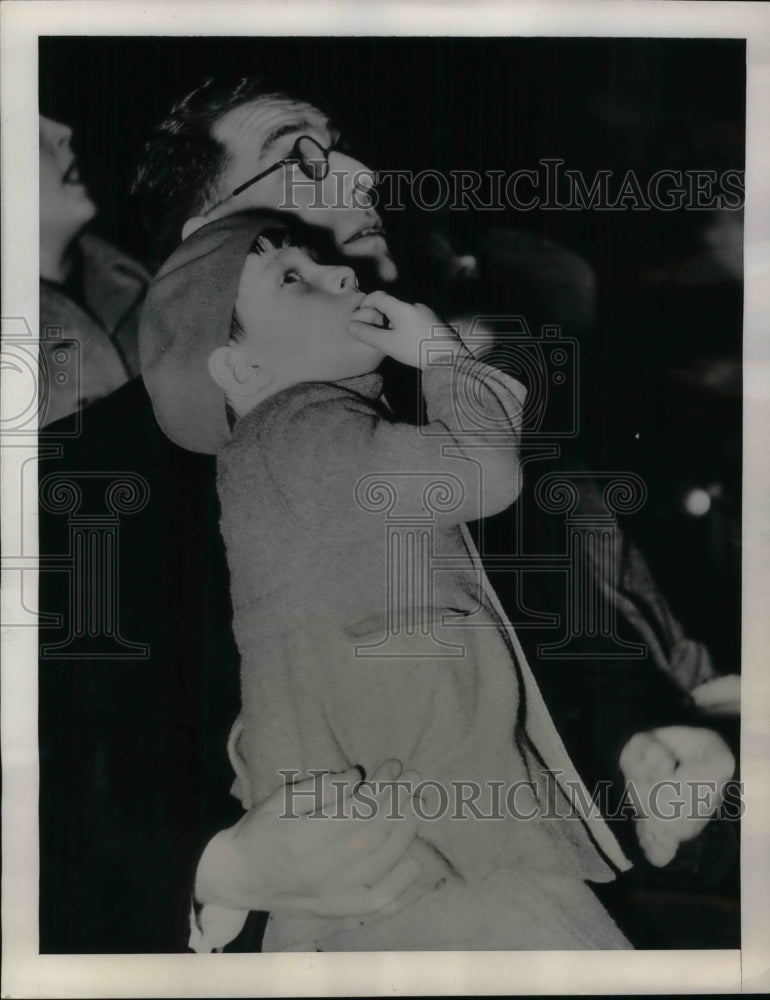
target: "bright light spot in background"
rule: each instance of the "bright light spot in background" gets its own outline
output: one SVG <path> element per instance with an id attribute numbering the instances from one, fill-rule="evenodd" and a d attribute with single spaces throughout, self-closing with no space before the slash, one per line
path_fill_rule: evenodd
<path id="1" fill-rule="evenodd" d="M 707 491 L 701 488 L 695 488 L 686 493 L 684 497 L 683 504 L 687 513 L 693 516 L 699 517 L 704 515 L 710 510 L 712 501 L 711 497 Z"/>

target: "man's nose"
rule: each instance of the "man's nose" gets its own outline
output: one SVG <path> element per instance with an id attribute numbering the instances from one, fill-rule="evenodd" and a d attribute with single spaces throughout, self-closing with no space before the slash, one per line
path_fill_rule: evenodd
<path id="1" fill-rule="evenodd" d="M 348 266 L 337 266 L 335 267 L 327 267 L 323 269 L 321 280 L 324 289 L 335 294 L 341 294 L 353 290 L 357 285 L 355 272 Z"/>
<path id="2" fill-rule="evenodd" d="M 362 207 L 367 208 L 371 206 L 371 195 L 376 183 L 376 173 L 362 164 L 357 164 L 357 168 L 352 175 L 352 181 L 357 204 L 359 201 Z"/>
<path id="3" fill-rule="evenodd" d="M 359 161 L 344 153 L 333 151 L 330 156 L 330 178 L 342 178 L 342 183 L 336 181 L 336 193 L 338 200 L 341 187 L 342 200 L 344 207 L 363 208 L 370 208 L 372 204 L 371 193 L 376 183 L 376 173 Z"/>

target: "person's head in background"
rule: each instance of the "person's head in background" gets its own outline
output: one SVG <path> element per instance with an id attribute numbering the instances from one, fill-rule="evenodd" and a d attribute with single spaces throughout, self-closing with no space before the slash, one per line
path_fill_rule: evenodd
<path id="1" fill-rule="evenodd" d="M 129 374 L 124 360 L 100 318 L 87 312 L 81 235 L 98 211 L 81 177 L 76 157 L 71 147 L 72 131 L 70 127 L 41 114 L 39 118 L 39 263 L 41 284 L 40 307 L 41 326 L 38 418 L 41 428 L 51 424 L 112 393 L 127 381 Z M 130 286 L 124 274 L 121 294 L 136 298 L 142 285 Z M 100 288 L 100 300 L 103 304 L 115 291 L 104 285 Z M 48 328 L 56 328 L 58 335 L 48 336 Z M 125 297 L 122 314 L 126 315 Z"/>
<path id="2" fill-rule="evenodd" d="M 344 151 L 340 134 L 323 111 L 304 101 L 264 85 L 260 80 L 243 78 L 234 85 L 209 79 L 176 104 L 145 145 L 133 188 L 158 255 L 165 258 L 179 242 L 207 222 L 246 209 L 292 210 L 306 223 L 325 232 L 332 250 L 364 275 L 373 286 L 391 283 L 398 274 L 385 238 L 382 223 L 367 194 L 374 176 L 362 163 Z M 305 151 L 304 169 L 293 157 Z M 315 177 L 307 175 L 320 166 Z"/>
<path id="3" fill-rule="evenodd" d="M 71 148 L 72 130 L 66 125 L 40 114 L 39 118 L 40 260 L 40 276 L 57 284 L 66 281 L 72 266 L 72 251 L 77 238 L 95 215 L 97 210 L 80 176 L 76 157 Z"/>

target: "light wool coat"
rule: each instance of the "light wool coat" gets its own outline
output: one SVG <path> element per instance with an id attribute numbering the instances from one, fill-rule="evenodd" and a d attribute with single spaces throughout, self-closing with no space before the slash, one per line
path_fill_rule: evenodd
<path id="1" fill-rule="evenodd" d="M 266 934 L 265 949 L 500 948 L 627 947 L 627 942 L 581 880 L 608 881 L 629 865 L 602 819 L 546 819 L 544 811 L 568 813 L 562 782 L 579 781 L 549 716 L 517 640 L 485 576 L 464 523 L 506 509 L 521 491 L 518 446 L 525 391 L 519 383 L 460 350 L 455 357 L 439 352 L 422 373 L 429 421 L 422 428 L 395 422 L 380 397 L 382 382 L 376 373 L 339 383 L 306 383 L 271 396 L 240 421 L 218 460 L 218 486 L 231 579 L 235 633 L 242 659 L 242 706 L 237 749 L 243 764 L 236 790 L 248 807 L 281 785 L 283 771 L 342 770 L 359 763 L 370 773 L 386 758 L 395 757 L 447 791 L 450 803 L 440 817 L 422 822 L 419 837 L 443 858 L 454 878 L 393 917 L 360 921 L 272 918 Z M 503 819 L 455 818 L 454 790 L 460 780 L 481 786 L 480 812 L 492 812 L 492 782 L 506 789 L 519 782 L 514 814 L 503 804 Z M 429 808 L 441 811 L 440 794 Z"/>

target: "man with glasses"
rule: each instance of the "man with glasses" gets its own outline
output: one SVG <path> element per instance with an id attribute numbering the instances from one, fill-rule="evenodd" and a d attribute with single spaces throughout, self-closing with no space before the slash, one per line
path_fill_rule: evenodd
<path id="1" fill-rule="evenodd" d="M 369 269 L 371 280 L 384 285 L 395 280 L 397 272 L 386 240 L 382 220 L 366 196 L 373 183 L 374 173 L 349 153 L 328 117 L 311 105 L 263 88 L 259 81 L 245 80 L 225 93 L 211 82 L 191 93 L 176 106 L 145 147 L 134 188 L 142 206 L 144 219 L 158 256 L 165 257 L 179 241 L 207 221 L 251 207 L 268 207 L 291 211 L 331 240 L 334 248 L 352 264 L 364 263 Z M 202 123 L 208 130 L 201 136 Z"/>

